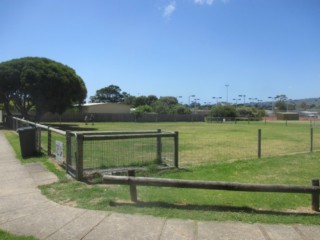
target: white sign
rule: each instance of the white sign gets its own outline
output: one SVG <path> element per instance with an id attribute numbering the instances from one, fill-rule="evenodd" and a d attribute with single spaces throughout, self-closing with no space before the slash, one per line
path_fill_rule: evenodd
<path id="1" fill-rule="evenodd" d="M 63 159 L 63 142 L 59 141 L 56 141 L 56 160 L 61 161 L 62 163 Z"/>

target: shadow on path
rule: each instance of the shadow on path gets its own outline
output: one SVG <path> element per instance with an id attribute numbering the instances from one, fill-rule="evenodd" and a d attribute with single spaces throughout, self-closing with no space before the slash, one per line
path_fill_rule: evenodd
<path id="1" fill-rule="evenodd" d="M 246 207 L 227 206 L 219 205 L 203 205 L 187 204 L 183 205 L 175 204 L 164 202 L 149 202 L 139 201 L 136 203 L 124 202 L 111 202 L 110 205 L 114 207 L 121 206 L 132 206 L 140 208 L 153 208 L 157 207 L 170 209 L 189 210 L 205 211 L 226 212 L 242 213 L 253 214 L 263 215 L 286 216 L 312 216 L 319 215 L 320 217 L 320 212 L 312 212 L 310 209 L 310 212 L 286 212 L 282 211 L 262 210 Z"/>

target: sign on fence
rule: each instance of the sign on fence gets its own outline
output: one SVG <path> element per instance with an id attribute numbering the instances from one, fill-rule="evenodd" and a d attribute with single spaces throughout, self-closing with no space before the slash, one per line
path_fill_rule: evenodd
<path id="1" fill-rule="evenodd" d="M 56 160 L 61 161 L 62 163 L 63 159 L 63 142 L 59 141 L 56 141 Z"/>

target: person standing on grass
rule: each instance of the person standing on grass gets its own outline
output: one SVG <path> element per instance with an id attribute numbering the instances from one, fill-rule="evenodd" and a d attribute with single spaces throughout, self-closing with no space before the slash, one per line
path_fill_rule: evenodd
<path id="1" fill-rule="evenodd" d="M 87 125 L 88 121 L 88 116 L 86 114 L 84 118 L 85 125 Z"/>
<path id="2" fill-rule="evenodd" d="M 92 113 L 90 116 L 90 121 L 92 124 L 93 126 L 94 124 L 94 115 Z"/>

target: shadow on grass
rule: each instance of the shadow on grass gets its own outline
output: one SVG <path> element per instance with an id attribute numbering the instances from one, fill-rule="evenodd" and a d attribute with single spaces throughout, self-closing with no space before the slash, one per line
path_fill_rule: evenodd
<path id="1" fill-rule="evenodd" d="M 49 126 L 60 130 L 67 131 L 94 131 L 99 130 L 93 126 L 95 125 L 86 125 L 86 127 L 80 127 L 79 125 L 75 124 L 48 124 Z"/>
<path id="2" fill-rule="evenodd" d="M 310 212 L 293 212 L 295 211 L 289 212 L 280 211 L 266 210 L 261 210 L 248 207 L 225 206 L 221 205 L 202 205 L 188 204 L 182 205 L 170 203 L 162 202 L 149 202 L 139 201 L 135 203 L 133 202 L 116 202 L 112 201 L 109 206 L 113 207 L 130 206 L 140 208 L 155 208 L 176 209 L 181 210 L 202 211 L 206 211 L 225 212 L 240 213 L 253 214 L 264 215 L 287 216 L 311 216 L 320 215 L 320 212 L 312 212 L 310 209 Z"/>

